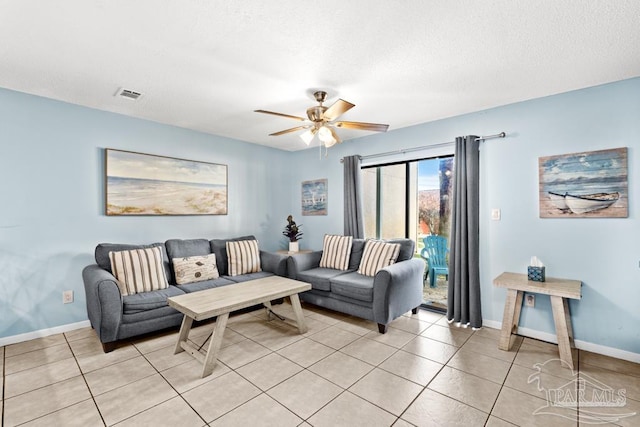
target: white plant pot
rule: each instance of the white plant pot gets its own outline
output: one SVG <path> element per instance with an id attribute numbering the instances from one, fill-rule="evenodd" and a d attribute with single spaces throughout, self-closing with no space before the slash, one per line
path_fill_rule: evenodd
<path id="1" fill-rule="evenodd" d="M 298 252 L 299 250 L 299 242 L 295 241 L 297 242 L 289 242 L 289 252 Z"/>

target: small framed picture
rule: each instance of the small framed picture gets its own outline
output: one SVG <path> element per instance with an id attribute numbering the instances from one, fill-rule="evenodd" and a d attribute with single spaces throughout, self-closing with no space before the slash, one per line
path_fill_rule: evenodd
<path id="1" fill-rule="evenodd" d="M 310 216 L 327 215 L 328 179 L 316 179 L 318 180 L 303 181 L 301 188 L 301 200 L 302 216 Z"/>

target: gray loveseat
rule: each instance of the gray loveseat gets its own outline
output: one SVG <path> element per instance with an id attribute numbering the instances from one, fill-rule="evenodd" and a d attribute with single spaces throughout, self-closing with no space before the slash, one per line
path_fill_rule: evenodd
<path id="1" fill-rule="evenodd" d="M 286 276 L 287 256 L 260 250 L 261 272 L 231 277 L 227 275 L 227 256 L 226 241 L 253 240 L 254 236 L 245 236 L 233 239 L 213 239 L 168 240 L 164 243 L 155 243 L 147 245 L 114 244 L 104 243 L 97 246 L 95 250 L 96 263 L 85 267 L 82 273 L 86 295 L 87 311 L 91 325 L 97 333 L 105 352 L 113 350 L 117 341 L 123 339 L 158 330 L 179 325 L 183 317 L 178 311 L 168 306 L 167 298 L 185 293 L 189 293 L 273 275 Z M 111 270 L 109 252 L 152 247 L 162 247 L 164 269 L 170 286 L 165 289 L 122 296 Z M 172 258 L 206 255 L 215 253 L 220 278 L 177 286 L 171 262 Z"/>
<path id="2" fill-rule="evenodd" d="M 423 277 L 425 265 L 423 260 L 413 258 L 415 247 L 413 240 L 407 239 L 386 240 L 390 243 L 399 243 L 401 247 L 397 262 L 377 272 L 374 277 L 362 275 L 357 272 L 364 251 L 365 239 L 353 239 L 352 248 L 347 271 L 319 267 L 322 251 L 300 254 L 290 257 L 288 261 L 288 274 L 290 278 L 312 283 L 312 290 L 299 294 L 303 301 L 376 322 L 380 333 L 385 333 L 390 322 L 410 310 L 416 313 L 423 300 Z"/>

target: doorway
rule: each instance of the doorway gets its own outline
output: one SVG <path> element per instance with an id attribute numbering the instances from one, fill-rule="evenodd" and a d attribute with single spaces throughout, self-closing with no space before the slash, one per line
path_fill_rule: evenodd
<path id="1" fill-rule="evenodd" d="M 425 261 L 426 274 L 428 271 L 428 257 L 424 248 L 424 238 L 431 234 L 437 234 L 447 239 L 447 247 L 450 233 L 453 165 L 453 156 L 448 156 L 362 167 L 363 185 L 363 200 L 365 231 L 365 238 L 385 239 L 403 237 L 411 238 L 415 241 L 416 252 L 414 256 Z M 431 309 L 446 310 L 447 306 L 448 282 L 446 275 L 437 275 L 434 288 L 429 285 L 429 276 L 425 274 L 423 287 L 424 305 Z"/>

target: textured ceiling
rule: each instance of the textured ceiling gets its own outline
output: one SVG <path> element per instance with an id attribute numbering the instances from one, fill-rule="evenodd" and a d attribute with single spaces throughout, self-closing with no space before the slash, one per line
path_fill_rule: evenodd
<path id="1" fill-rule="evenodd" d="M 295 0 L 262 1 L 238 0 L 216 1 L 123 0 L 0 0 L 0 87 L 287 150 L 307 148 L 295 133 L 273 138 L 267 134 L 298 125 L 296 121 L 252 112 L 257 108 L 304 116 L 307 107 L 314 105 L 313 89 L 324 89 L 330 94 L 326 106 L 339 97 L 357 105 L 341 119 L 390 124 L 390 130 L 515 102 L 640 76 L 640 0 L 585 1 L 581 0 L 512 1 L 488 0 L 434 1 L 326 0 L 322 2 Z M 121 87 L 144 93 L 137 102 L 114 96 Z M 340 129 L 339 134 L 346 140 L 369 133 Z"/>

